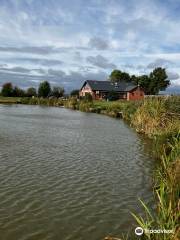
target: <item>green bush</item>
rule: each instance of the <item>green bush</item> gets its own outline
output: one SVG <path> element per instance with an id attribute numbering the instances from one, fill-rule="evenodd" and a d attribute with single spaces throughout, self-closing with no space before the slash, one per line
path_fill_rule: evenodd
<path id="1" fill-rule="evenodd" d="M 165 105 L 168 112 L 172 113 L 176 113 L 180 114 L 180 96 L 170 96 L 172 97 L 168 97 L 165 101 Z"/>
<path id="2" fill-rule="evenodd" d="M 79 109 L 79 103 L 77 98 L 76 97 L 72 97 L 70 98 L 66 101 L 64 102 L 64 106 L 68 108 L 76 110 L 77 109 Z"/>
<path id="3" fill-rule="evenodd" d="M 94 105 L 93 106 L 93 102 L 91 102 L 81 101 L 79 105 L 79 110 L 82 111 L 86 112 L 90 112 Z"/>
<path id="4" fill-rule="evenodd" d="M 83 96 L 82 100 L 88 102 L 92 102 L 93 100 L 92 95 L 90 93 L 86 93 L 84 97 Z"/>

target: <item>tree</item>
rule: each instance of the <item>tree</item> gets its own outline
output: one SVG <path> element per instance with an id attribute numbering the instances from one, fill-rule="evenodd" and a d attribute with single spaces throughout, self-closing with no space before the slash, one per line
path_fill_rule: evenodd
<path id="1" fill-rule="evenodd" d="M 63 96 L 64 94 L 64 88 L 59 87 L 55 86 L 55 88 L 54 86 L 51 92 L 51 96 L 58 98 Z"/>
<path id="2" fill-rule="evenodd" d="M 147 94 L 151 94 L 150 91 L 149 87 L 150 83 L 150 79 L 148 75 L 143 75 L 136 78 L 136 84 L 143 88 L 143 89 L 145 93 L 145 94 L 149 95 Z"/>
<path id="3" fill-rule="evenodd" d="M 86 93 L 84 97 L 83 98 L 84 101 L 87 102 L 92 102 L 93 100 L 92 95 L 90 93 Z"/>
<path id="4" fill-rule="evenodd" d="M 110 75 L 109 78 L 111 82 L 122 82 L 120 81 L 130 82 L 131 80 L 131 78 L 129 74 L 125 72 L 123 72 L 119 70 L 115 69 L 117 70 L 113 70 Z"/>
<path id="5" fill-rule="evenodd" d="M 32 87 L 31 87 L 27 89 L 26 94 L 27 97 L 37 96 L 36 88 Z"/>
<path id="6" fill-rule="evenodd" d="M 11 97 L 13 94 L 13 88 L 12 83 L 8 82 L 9 83 L 6 83 L 2 86 L 1 95 L 5 97 Z"/>
<path id="7" fill-rule="evenodd" d="M 16 86 L 13 88 L 13 91 L 12 96 L 15 97 L 24 97 L 25 95 L 25 91 L 22 89 Z"/>
<path id="8" fill-rule="evenodd" d="M 109 78 L 113 82 L 122 82 L 120 81 L 132 82 L 133 84 L 141 86 L 144 90 L 145 94 L 150 95 L 154 95 L 159 93 L 159 91 L 167 90 L 166 89 L 170 84 L 170 80 L 169 82 L 168 77 L 164 68 L 159 67 L 157 68 L 156 68 L 148 75 L 137 76 L 133 75 L 131 76 L 127 73 L 126 72 L 122 72 L 119 70 L 113 70 Z"/>
<path id="9" fill-rule="evenodd" d="M 157 67 L 159 68 L 156 68 L 150 73 L 149 78 L 150 82 L 149 83 L 149 90 L 150 94 L 158 94 L 160 90 L 161 91 L 166 90 L 166 88 L 170 85 L 170 81 L 168 80 L 168 76 L 167 76 L 165 68 Z"/>
<path id="10" fill-rule="evenodd" d="M 80 97 L 79 96 L 79 90 L 77 89 L 73 90 L 72 90 L 70 94 L 72 96 Z"/>
<path id="11" fill-rule="evenodd" d="M 166 70 L 160 67 L 155 69 L 150 73 L 149 77 L 148 75 L 144 75 L 137 77 L 133 77 L 133 82 L 136 84 L 140 85 L 144 90 L 145 94 L 150 95 L 155 95 L 159 93 L 159 91 L 165 90 L 170 83 L 169 79 L 168 81 L 168 75 L 167 77 Z"/>
<path id="12" fill-rule="evenodd" d="M 51 91 L 51 87 L 49 82 L 48 81 L 44 81 L 40 83 L 38 90 L 38 96 L 41 97 L 45 98 L 49 96 Z"/>

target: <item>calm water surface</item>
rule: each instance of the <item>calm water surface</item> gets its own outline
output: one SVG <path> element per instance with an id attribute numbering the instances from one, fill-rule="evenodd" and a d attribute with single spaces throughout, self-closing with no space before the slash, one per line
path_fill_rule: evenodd
<path id="1" fill-rule="evenodd" d="M 122 232 L 126 232 L 134 223 L 129 211 L 142 212 L 137 199 L 140 197 L 151 204 L 152 200 L 152 173 L 154 166 L 154 162 L 150 155 L 150 149 L 148 143 L 140 138 L 137 134 L 120 120 L 113 119 L 105 116 L 85 113 L 58 108 L 53 108 L 34 106 L 0 105 L 0 240 L 100 240 L 109 234 L 120 236 Z"/>

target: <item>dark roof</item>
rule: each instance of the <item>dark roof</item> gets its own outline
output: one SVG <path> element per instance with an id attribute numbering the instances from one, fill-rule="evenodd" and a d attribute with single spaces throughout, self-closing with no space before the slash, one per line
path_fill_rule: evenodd
<path id="1" fill-rule="evenodd" d="M 82 88 L 87 82 L 88 84 L 91 88 L 92 90 L 99 91 L 111 91 L 124 92 L 128 92 L 132 90 L 138 86 L 132 84 L 132 83 L 125 82 L 117 83 L 113 83 L 107 80 L 107 81 L 88 80 L 86 80 L 83 85 Z"/>

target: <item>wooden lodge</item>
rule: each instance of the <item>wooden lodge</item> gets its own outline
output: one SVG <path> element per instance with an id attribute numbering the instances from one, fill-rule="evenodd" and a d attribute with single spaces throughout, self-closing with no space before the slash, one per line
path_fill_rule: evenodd
<path id="1" fill-rule="evenodd" d="M 119 99 L 130 100 L 139 100 L 144 98 L 144 92 L 142 88 L 138 86 L 128 82 L 123 82 L 113 83 L 109 81 L 108 81 L 87 80 L 86 80 L 82 86 L 80 90 L 79 95 L 82 97 L 86 95 L 87 94 L 91 94 L 94 100 L 97 100 L 108 99 L 108 94 L 111 92 L 116 92 Z"/>

